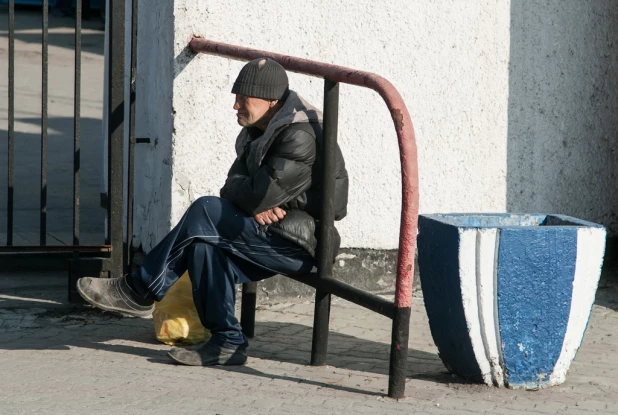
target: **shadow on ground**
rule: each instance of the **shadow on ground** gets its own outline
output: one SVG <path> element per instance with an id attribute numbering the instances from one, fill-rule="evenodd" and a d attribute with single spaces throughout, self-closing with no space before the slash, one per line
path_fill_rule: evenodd
<path id="1" fill-rule="evenodd" d="M 602 273 L 595 299 L 595 304 L 613 309 L 618 311 L 618 259 L 616 254 L 618 251 L 618 238 L 612 237 L 614 238 L 608 238 L 605 255 L 605 259 L 602 271 Z"/>
<path id="2" fill-rule="evenodd" d="M 66 288 L 65 279 L 61 274 L 50 279 L 50 285 L 46 288 L 40 279 L 20 279 L 4 277 L 0 282 L 0 350 L 12 350 L 69 351 L 75 348 L 85 348 L 142 357 L 155 364 L 175 364 L 166 355 L 168 347 L 158 342 L 155 337 L 152 319 L 125 318 L 97 310 L 85 305 L 73 305 L 56 299 L 62 298 Z M 288 374 L 282 375 L 263 372 L 251 364 L 251 358 L 301 365 L 310 365 L 312 327 L 300 324 L 271 321 L 256 323 L 256 337 L 251 340 L 249 365 L 241 367 L 221 367 L 217 369 L 272 379 L 279 379 L 294 382 L 310 383 L 323 387 L 367 394 L 362 388 L 356 389 L 308 379 Z M 329 347 L 327 363 L 331 367 L 381 375 L 388 375 L 390 345 L 331 331 L 329 338 Z M 408 354 L 407 378 L 444 383 L 464 383 L 447 372 L 437 354 L 411 349 Z"/>
<path id="3" fill-rule="evenodd" d="M 265 322 L 256 324 L 256 338 L 252 339 L 249 355 L 251 357 L 300 365 L 310 365 L 312 327 L 293 323 Z M 336 368 L 383 375 L 388 375 L 390 345 L 330 331 L 328 348 L 327 365 Z M 447 384 L 462 384 L 467 382 L 448 372 L 436 354 L 412 349 L 408 353 L 407 379 L 416 379 Z M 219 366 L 219 370 L 236 372 L 268 379 L 276 379 L 345 391 L 367 394 L 383 395 L 385 393 L 372 393 L 362 389 L 362 385 L 358 384 L 358 389 L 309 379 L 263 372 L 252 367 L 250 360 L 248 365 L 232 367 Z"/>
<path id="4" fill-rule="evenodd" d="M 75 347 L 95 349 L 145 357 L 154 363 L 173 364 L 166 356 L 167 347 L 156 341 L 152 320 L 123 317 L 81 305 L 52 308 L 45 308 L 39 304 L 29 304 L 30 308 L 0 308 L 0 350 L 69 350 Z M 273 322 L 256 323 L 256 338 L 252 339 L 249 353 L 250 357 L 308 366 L 310 360 L 312 327 L 294 323 Z M 328 365 L 338 368 L 387 375 L 389 363 L 389 345 L 331 331 L 329 339 Z M 454 379 L 447 373 L 437 354 L 411 349 L 408 354 L 408 377 L 452 383 Z M 226 368 L 249 373 L 254 371 L 250 366 L 244 368 Z M 109 342 L 128 342 L 132 344 L 109 344 Z"/>

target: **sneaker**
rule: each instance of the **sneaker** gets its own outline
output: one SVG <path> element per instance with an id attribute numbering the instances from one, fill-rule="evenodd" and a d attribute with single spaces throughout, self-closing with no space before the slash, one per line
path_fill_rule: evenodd
<path id="1" fill-rule="evenodd" d="M 233 365 L 241 365 L 245 364 L 247 360 L 246 347 L 242 346 L 232 349 L 213 344 L 212 342 L 207 342 L 185 348 L 175 347 L 168 352 L 168 356 L 177 362 L 185 365 L 196 366 Z"/>
<path id="2" fill-rule="evenodd" d="M 151 316 L 154 306 L 154 300 L 145 300 L 141 298 L 133 292 L 127 283 L 125 276 L 118 278 L 96 278 L 88 277 L 80 278 L 77 282 L 77 291 L 87 302 L 96 307 L 106 311 L 116 312 L 142 318 Z"/>

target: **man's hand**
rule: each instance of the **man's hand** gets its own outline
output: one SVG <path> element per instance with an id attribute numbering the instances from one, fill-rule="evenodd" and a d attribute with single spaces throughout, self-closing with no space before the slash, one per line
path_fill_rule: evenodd
<path id="1" fill-rule="evenodd" d="M 286 211 L 278 207 L 273 208 L 262 212 L 255 215 L 254 218 L 258 224 L 263 225 L 270 225 L 284 219 L 285 215 L 286 215 Z"/>

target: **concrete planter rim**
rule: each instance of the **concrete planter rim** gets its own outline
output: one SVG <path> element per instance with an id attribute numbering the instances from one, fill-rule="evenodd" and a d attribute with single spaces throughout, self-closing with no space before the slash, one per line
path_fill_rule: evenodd
<path id="1" fill-rule="evenodd" d="M 481 229 L 486 228 L 497 228 L 501 229 L 533 227 L 540 230 L 544 228 L 605 228 L 603 225 L 562 214 L 522 213 L 486 213 L 439 213 L 421 214 L 420 216 L 460 228 L 470 229 L 477 228 Z M 487 224 L 479 223 L 469 223 L 464 220 L 468 218 L 484 218 L 488 220 Z M 553 219 L 564 223 L 561 224 L 543 224 L 548 219 Z M 521 221 L 518 223 L 504 223 L 509 220 L 516 221 Z M 532 221 L 532 223 L 521 223 L 522 220 Z"/>

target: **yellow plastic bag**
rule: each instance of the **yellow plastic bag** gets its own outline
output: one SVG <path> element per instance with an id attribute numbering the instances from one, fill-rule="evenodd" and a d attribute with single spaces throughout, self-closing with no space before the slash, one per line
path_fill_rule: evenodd
<path id="1" fill-rule="evenodd" d="M 181 277 L 169 290 L 161 302 L 156 302 L 153 313 L 153 319 L 156 337 L 160 341 L 169 345 L 174 345 L 178 343 L 187 344 L 195 344 L 204 341 L 209 334 L 208 330 L 203 327 L 201 323 L 194 304 L 192 294 L 192 285 L 188 273 L 186 272 Z"/>

